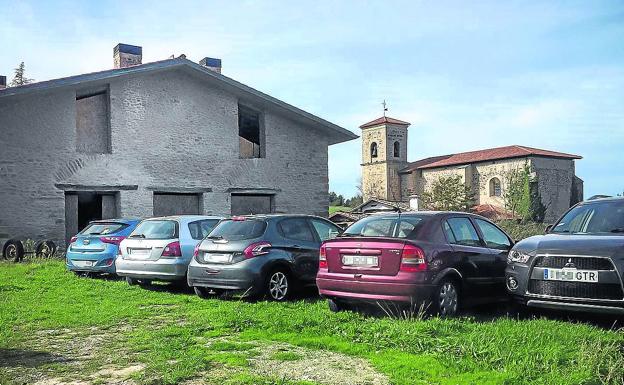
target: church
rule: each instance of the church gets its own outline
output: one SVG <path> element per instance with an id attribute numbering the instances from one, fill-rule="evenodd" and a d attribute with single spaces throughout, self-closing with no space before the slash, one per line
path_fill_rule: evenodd
<path id="1" fill-rule="evenodd" d="M 359 210 L 366 208 L 367 202 L 374 201 L 375 211 L 404 207 L 418 208 L 419 195 L 428 190 L 437 179 L 444 176 L 459 176 L 474 195 L 474 211 L 505 214 L 505 194 L 509 172 L 530 167 L 532 188 L 536 189 L 546 210 L 544 219 L 547 223 L 554 221 L 572 205 L 583 199 L 583 181 L 575 175 L 575 160 L 581 159 L 581 156 L 519 145 L 512 145 L 453 154 L 435 156 L 408 162 L 408 128 L 411 124 L 385 115 L 360 126 L 362 133 L 362 189 L 364 204 Z"/>

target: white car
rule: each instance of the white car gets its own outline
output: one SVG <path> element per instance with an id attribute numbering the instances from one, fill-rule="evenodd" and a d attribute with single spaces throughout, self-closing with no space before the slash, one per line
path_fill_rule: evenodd
<path id="1" fill-rule="evenodd" d="M 120 243 L 119 252 L 115 262 L 117 274 L 126 278 L 127 283 L 131 285 L 137 284 L 149 285 L 153 280 L 186 282 L 187 268 L 192 258 L 195 247 L 217 224 L 223 218 L 214 216 L 181 215 L 175 216 L 151 218 L 142 221 L 129 236 Z"/>

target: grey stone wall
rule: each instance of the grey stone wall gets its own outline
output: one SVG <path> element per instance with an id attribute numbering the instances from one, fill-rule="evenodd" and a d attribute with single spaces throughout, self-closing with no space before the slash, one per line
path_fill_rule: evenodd
<path id="1" fill-rule="evenodd" d="M 118 191 L 119 214 L 124 217 L 147 217 L 152 215 L 154 191 L 181 192 L 196 189 L 203 192 L 203 211 L 207 214 L 229 215 L 231 192 L 240 189 L 266 189 L 275 192 L 274 203 L 276 212 L 327 215 L 328 197 L 328 141 L 320 131 L 297 124 L 269 110 L 264 112 L 266 139 L 266 157 L 259 159 L 239 159 L 237 98 L 187 73 L 176 71 L 122 77 L 110 82 L 110 154 L 87 154 L 79 152 L 76 145 L 76 89 L 68 88 L 0 99 L 0 234 L 38 239 L 49 238 L 62 245 L 65 234 L 65 191 L 74 189 Z"/>

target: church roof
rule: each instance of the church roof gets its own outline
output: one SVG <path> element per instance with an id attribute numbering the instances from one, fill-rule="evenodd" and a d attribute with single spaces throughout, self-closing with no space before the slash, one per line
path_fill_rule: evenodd
<path id="1" fill-rule="evenodd" d="M 364 124 L 360 126 L 361 129 L 365 128 L 372 127 L 387 123 L 387 124 L 404 125 L 409 127 L 410 123 L 397 119 L 396 119 L 389 117 L 384 116 Z"/>
<path id="2" fill-rule="evenodd" d="M 487 161 L 516 158 L 531 156 L 537 156 L 564 159 L 582 159 L 582 156 L 577 155 L 516 145 L 481 150 L 433 157 L 422 159 L 408 164 L 408 166 L 399 171 L 402 173 L 408 173 L 417 169 L 425 169 L 458 165 Z"/>

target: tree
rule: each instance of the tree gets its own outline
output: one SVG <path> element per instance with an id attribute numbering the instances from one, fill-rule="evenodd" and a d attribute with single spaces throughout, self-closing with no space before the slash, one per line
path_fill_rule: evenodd
<path id="1" fill-rule="evenodd" d="M 31 83 L 35 80 L 33 79 L 27 78 L 25 75 L 25 65 L 23 61 L 22 61 L 16 69 L 15 67 L 15 72 L 14 77 L 11 82 L 10 86 L 14 87 L 16 86 L 20 86 Z"/>
<path id="2" fill-rule="evenodd" d="M 429 189 L 421 195 L 423 206 L 429 210 L 444 211 L 469 211 L 474 202 L 474 194 L 469 187 L 464 184 L 460 175 L 455 176 L 441 177 L 434 181 Z"/>
<path id="3" fill-rule="evenodd" d="M 506 176 L 506 188 L 503 195 L 505 206 L 511 212 L 513 216 L 518 217 L 524 222 L 528 221 L 543 222 L 547 208 L 542 202 L 536 178 L 532 178 L 529 164 L 526 162 L 523 168 L 511 171 Z"/>

